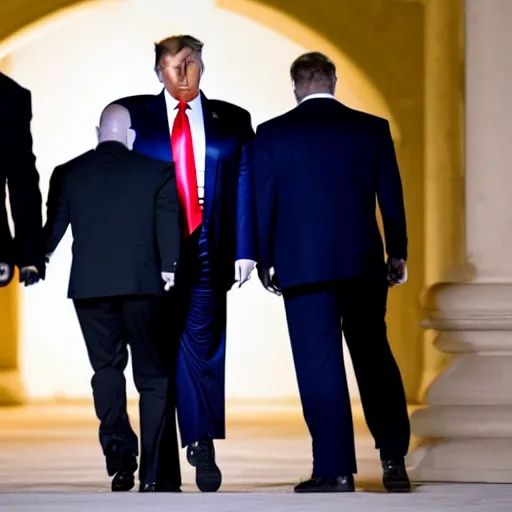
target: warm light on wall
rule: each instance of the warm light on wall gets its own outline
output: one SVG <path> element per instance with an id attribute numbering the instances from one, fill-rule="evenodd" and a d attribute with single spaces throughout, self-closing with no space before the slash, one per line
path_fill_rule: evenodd
<path id="1" fill-rule="evenodd" d="M 95 2 L 76 9 L 36 27 L 37 32 L 26 31 L 0 48 L 0 53 L 10 50 L 10 75 L 33 92 L 33 133 L 43 196 L 46 197 L 49 178 L 55 166 L 95 146 L 95 127 L 102 107 L 114 98 L 134 94 L 159 92 L 160 86 L 153 73 L 153 42 L 174 33 L 192 33 L 205 42 L 204 58 L 206 63 L 203 89 L 208 96 L 235 102 L 252 112 L 254 126 L 293 107 L 294 103 L 288 76 L 289 63 L 302 52 L 314 49 L 329 52 L 327 44 L 319 35 L 309 32 L 303 46 L 260 24 L 217 7 L 213 0 L 188 0 L 184 2 L 158 0 L 128 1 L 121 2 Z M 69 270 L 71 237 L 69 233 L 53 257 L 46 282 L 22 293 L 22 370 L 29 397 L 89 397 L 91 372 L 72 304 L 66 297 Z M 230 292 L 228 312 L 227 398 L 283 398 L 298 395 L 282 302 L 263 291 L 255 276 L 246 287 Z M 389 117 L 382 101 L 369 84 L 363 85 L 361 75 L 342 55 L 330 53 L 337 65 L 340 79 L 338 95 L 345 103 Z M 295 23 L 298 41 L 306 29 L 288 19 L 287 36 Z M 354 397 L 358 395 L 352 370 L 349 365 L 350 386 Z M 136 395 L 130 378 L 130 396 Z"/>

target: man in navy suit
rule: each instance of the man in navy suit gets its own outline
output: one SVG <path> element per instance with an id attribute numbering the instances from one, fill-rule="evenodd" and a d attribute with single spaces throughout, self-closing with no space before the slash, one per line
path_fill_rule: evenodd
<path id="1" fill-rule="evenodd" d="M 254 168 L 260 279 L 268 290 L 283 294 L 303 412 L 313 440 L 313 470 L 311 479 L 298 485 L 295 492 L 353 492 L 356 467 L 352 415 L 342 353 L 342 330 L 350 351 L 367 423 L 379 449 L 384 471 L 383 481 L 387 491 L 409 491 L 410 485 L 404 464 L 410 437 L 410 428 L 402 379 L 387 340 L 385 317 L 388 287 L 406 281 L 407 234 L 401 181 L 388 121 L 351 109 L 335 100 L 336 71 L 334 64 L 325 56 L 316 52 L 302 55 L 292 65 L 291 76 L 298 105 L 295 109 L 258 127 L 255 140 Z M 376 198 L 382 214 L 388 260 L 386 265 L 383 245 L 376 218 Z"/>
<path id="2" fill-rule="evenodd" d="M 225 438 L 225 401 L 224 392 L 225 368 L 226 294 L 237 280 L 241 286 L 248 279 L 255 265 L 255 219 L 253 195 L 252 156 L 253 132 L 249 113 L 237 106 L 221 101 L 207 99 L 200 89 L 200 79 L 204 68 L 201 55 L 203 43 L 191 36 L 173 36 L 155 44 L 155 70 L 165 89 L 157 96 L 136 96 L 115 101 L 129 108 L 137 135 L 134 150 L 156 158 L 175 163 L 178 198 L 181 211 L 182 251 L 174 289 L 170 292 L 172 312 L 181 311 L 184 323 L 178 327 L 177 394 L 177 409 L 182 445 L 187 447 L 187 458 L 196 469 L 196 482 L 201 491 L 214 492 L 221 486 L 221 473 L 216 464 L 213 440 Z M 177 442 L 174 421 L 174 404 L 170 404 L 163 446 L 159 490 L 179 488 L 181 478 L 173 454 Z M 167 363 L 174 364 L 171 352 Z"/>

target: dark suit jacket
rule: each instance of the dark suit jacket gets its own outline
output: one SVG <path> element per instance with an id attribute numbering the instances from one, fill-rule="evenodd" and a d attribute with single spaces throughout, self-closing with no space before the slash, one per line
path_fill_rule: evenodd
<path id="1" fill-rule="evenodd" d="M 376 218 L 376 198 L 381 211 L 384 227 L 387 253 L 389 257 L 407 258 L 407 241 L 405 216 L 401 181 L 388 122 L 383 119 L 350 109 L 332 98 L 307 99 L 293 110 L 258 127 L 255 142 L 255 190 L 257 210 L 257 224 L 260 264 L 265 267 L 274 267 L 282 288 L 341 279 L 381 272 L 384 267 L 384 249 Z"/>
<path id="2" fill-rule="evenodd" d="M 252 146 L 254 134 L 251 124 L 250 114 L 244 109 L 229 103 L 217 100 L 209 100 L 201 93 L 206 140 L 205 183 L 205 204 L 210 210 L 208 220 L 209 246 L 214 278 L 219 286 L 230 289 L 234 281 L 234 261 L 240 259 L 255 259 L 255 216 L 253 194 L 252 159 Z M 120 99 L 112 103 L 124 105 L 130 111 L 132 118 L 132 126 L 137 134 L 134 150 L 143 154 L 172 163 L 169 127 L 164 94 L 163 90 L 159 95 L 142 95 Z"/>
<path id="3" fill-rule="evenodd" d="M 32 116 L 30 92 L 0 72 L 0 261 L 21 267 L 33 265 L 44 273 L 44 258 L 42 240 L 41 194 L 39 188 L 39 176 L 35 166 L 35 157 L 32 150 L 32 140 L 30 125 Z M 15 230 L 15 241 L 13 242 L 9 228 L 6 206 L 5 185 L 6 181 L 8 185 L 11 209 Z"/>
<path id="4" fill-rule="evenodd" d="M 45 227 L 46 241 L 46 254 L 52 254 L 70 225 L 73 233 L 73 259 L 68 294 L 71 299 L 80 299 L 130 295 L 164 295 L 164 284 L 161 277 L 161 271 L 175 271 L 179 253 L 179 229 L 174 170 L 172 165 L 131 152 L 122 144 L 115 142 L 103 142 L 96 148 L 55 169 L 50 182 L 47 222 Z"/>

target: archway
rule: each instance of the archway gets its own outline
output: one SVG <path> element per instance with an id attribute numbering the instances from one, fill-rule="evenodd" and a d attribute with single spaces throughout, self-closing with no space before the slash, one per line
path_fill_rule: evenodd
<path id="1" fill-rule="evenodd" d="M 391 116 L 391 112 L 386 103 L 373 85 L 368 81 L 363 73 L 356 67 L 338 50 L 339 46 L 335 45 L 305 26 L 301 24 L 279 11 L 271 10 L 253 2 L 249 2 L 230 0 L 222 0 L 217 2 L 221 7 L 225 7 L 240 12 L 241 16 L 252 17 L 260 22 L 264 19 L 265 25 L 273 27 L 279 27 L 279 32 L 285 33 L 289 37 L 293 37 L 294 41 L 304 40 L 304 44 L 300 46 L 303 49 L 314 47 L 325 51 L 331 55 L 337 63 L 341 75 L 339 97 L 348 103 L 358 108 L 371 111 L 377 114 L 390 118 L 394 127 L 394 136 L 399 135 L 398 127 L 402 125 L 400 121 L 393 122 L 397 120 Z M 115 13 L 125 12 L 127 4 L 120 5 L 109 1 L 103 2 L 92 2 L 82 3 L 77 7 L 67 12 L 62 12 L 54 19 L 49 19 L 44 23 L 40 24 L 39 30 L 39 34 L 32 32 L 30 27 L 9 40 L 5 41 L 3 45 L 0 45 L 0 51 L 10 52 L 9 60 L 3 62 L 9 66 L 12 75 L 33 90 L 34 98 L 34 111 L 37 112 L 37 118 L 34 119 L 34 131 L 38 130 L 42 133 L 48 129 L 49 125 L 43 130 L 43 123 L 49 119 L 55 118 L 54 113 L 47 110 L 55 107 L 54 103 L 47 101 L 48 95 L 42 100 L 43 95 L 41 93 L 38 100 L 38 87 L 41 92 L 41 80 L 45 83 L 48 88 L 46 92 L 53 95 L 49 87 L 52 82 L 39 79 L 35 82 L 34 67 L 30 69 L 26 66 L 27 62 L 32 62 L 33 66 L 36 66 L 38 62 L 41 63 L 43 55 L 34 51 L 33 41 L 32 37 L 39 37 L 39 42 L 44 37 L 48 37 L 52 32 L 54 35 L 56 30 L 64 30 L 66 26 L 73 18 L 76 20 L 78 16 L 83 22 L 84 18 L 80 16 L 90 16 L 99 8 L 104 9 L 104 13 L 109 12 L 111 15 Z M 144 89 L 135 91 L 126 85 L 137 83 L 131 78 L 124 83 L 118 83 L 116 93 L 109 97 L 103 93 L 95 95 L 95 99 L 96 109 L 92 108 L 86 112 L 82 111 L 81 116 L 83 120 L 80 126 L 71 122 L 77 134 L 81 132 L 81 137 L 76 136 L 76 140 L 81 139 L 81 144 L 68 143 L 59 156 L 61 157 L 59 161 L 55 161 L 52 145 L 48 140 L 43 144 L 44 137 L 38 137 L 40 147 L 35 146 L 38 157 L 40 170 L 44 170 L 45 175 L 42 180 L 42 185 L 43 195 L 46 195 L 46 190 L 48 174 L 53 166 L 60 162 L 77 154 L 81 151 L 87 149 L 93 144 L 92 136 L 93 134 L 92 128 L 99 110 L 104 103 L 118 96 L 140 92 L 146 92 L 149 90 L 154 90 L 158 87 L 150 73 L 151 61 L 151 41 L 146 37 L 144 41 L 140 40 L 136 50 L 136 46 L 130 47 L 133 51 L 137 52 L 135 59 L 140 58 L 140 62 L 145 61 L 147 65 L 145 72 L 148 80 L 144 82 Z M 208 68 L 208 72 L 205 78 L 205 89 L 213 96 L 228 99 L 250 108 L 253 112 L 253 120 L 255 124 L 292 106 L 292 100 L 291 95 L 284 99 L 286 94 L 284 91 L 284 80 L 287 80 L 286 73 L 286 69 L 276 67 L 273 70 L 277 77 L 282 72 L 282 96 L 279 98 L 283 100 L 278 105 L 272 103 L 272 98 L 278 97 L 272 90 L 268 96 L 265 92 L 264 87 L 257 91 L 260 96 L 260 103 L 266 105 L 266 109 L 256 108 L 251 109 L 243 95 L 248 91 L 243 87 L 239 87 L 230 92 L 229 97 L 225 97 L 226 91 L 225 86 L 219 87 L 216 91 L 214 81 L 207 83 L 208 77 L 215 67 L 207 64 Z M 410 326 L 414 325 L 413 331 L 416 333 L 419 328 L 417 320 L 418 314 L 415 314 L 412 320 L 404 320 L 391 312 L 391 332 L 400 335 L 402 333 L 401 340 L 394 340 L 394 348 L 398 347 L 401 348 L 407 343 L 408 347 L 404 352 L 399 350 L 397 354 L 399 360 L 402 364 L 402 369 L 405 370 L 406 383 L 408 378 L 408 371 L 410 383 L 408 393 L 410 399 L 414 400 L 417 391 L 415 382 L 419 380 L 417 375 L 419 367 L 421 348 L 414 346 L 414 341 L 411 349 L 410 335 L 405 340 L 404 332 L 411 332 Z M 225 83 L 226 79 L 235 81 L 239 80 L 240 70 L 248 74 L 259 60 L 260 69 L 269 69 L 272 65 L 272 60 L 268 57 L 273 54 L 260 51 L 258 55 L 254 54 L 251 59 L 246 61 L 239 59 L 234 68 L 223 68 L 223 74 L 222 78 L 223 82 L 219 80 L 218 84 Z M 274 316 L 274 322 L 263 314 L 250 321 L 250 315 L 243 314 L 250 308 L 250 302 L 245 302 L 246 297 L 242 296 L 243 291 L 239 291 L 237 299 L 239 309 L 236 309 L 236 304 L 232 304 L 235 308 L 235 314 L 243 318 L 245 322 L 250 322 L 250 325 L 254 325 L 264 322 L 268 322 L 276 328 L 279 336 L 286 337 L 285 327 L 283 321 Z M 71 44 L 67 47 L 68 53 L 59 55 L 73 58 L 80 54 L 87 63 L 86 55 L 90 55 L 91 47 L 95 45 L 94 41 L 80 38 L 76 32 L 70 35 L 69 33 Z M 26 308 L 31 309 L 35 315 L 37 309 L 35 304 L 43 302 L 48 303 L 49 296 L 43 297 L 49 287 L 44 285 L 37 290 L 35 289 L 24 294 L 23 300 Z M 418 288 L 421 288 L 421 279 L 420 264 L 418 269 L 412 269 L 413 276 L 411 280 L 414 286 L 409 288 L 408 293 L 400 292 L 395 296 L 393 301 L 402 303 L 402 305 L 412 297 L 416 300 Z M 50 301 L 54 306 L 59 303 L 59 307 L 67 308 L 66 315 L 72 317 L 72 313 L 67 306 L 64 306 L 65 288 L 65 283 L 66 273 L 60 273 L 58 287 L 56 282 L 53 284 L 56 295 L 52 295 Z M 41 338 L 38 343 L 30 345 L 25 344 L 23 351 L 23 359 L 26 363 L 27 358 L 38 358 L 44 356 L 43 351 L 41 353 L 33 352 L 40 343 L 42 347 L 47 347 L 49 342 Z M 211 59 L 215 51 L 222 53 L 224 51 L 232 49 L 232 45 L 228 44 L 226 40 L 216 46 L 213 40 L 209 41 L 208 38 L 205 38 L 207 43 L 206 59 Z M 39 326 L 33 329 L 30 335 L 30 325 L 23 324 L 25 332 L 22 336 L 32 336 L 35 340 L 41 331 L 40 327 L 47 322 L 48 316 L 47 314 L 46 319 L 42 317 L 32 324 Z M 243 396 L 244 392 L 240 395 L 239 391 L 245 387 L 240 385 L 240 379 L 247 378 L 247 373 L 243 370 L 232 378 L 232 388 L 234 396 Z M 154 2 L 150 5 L 149 1 L 145 0 L 144 5 L 144 11 L 146 14 L 153 9 L 155 15 L 161 15 L 163 7 L 160 3 Z M 243 18 L 237 15 L 229 14 L 231 17 L 230 21 L 222 32 L 227 35 Z M 66 64 L 62 67 L 56 66 L 55 71 L 59 76 L 61 84 L 65 74 L 70 74 L 73 65 Z M 284 372 L 287 373 L 288 384 L 290 391 L 294 386 L 294 379 L 292 385 L 291 366 L 290 361 L 284 363 L 284 367 L 288 369 Z M 240 330 L 241 322 L 238 323 L 239 328 L 231 328 L 231 332 L 238 332 L 238 336 L 232 334 L 232 339 L 238 339 L 243 343 L 245 329 Z M 40 5 L 46 9 L 50 5 L 56 7 L 60 7 L 69 2 L 64 2 L 61 0 L 51 0 Z M 404 181 L 407 196 L 407 186 L 414 190 L 416 197 L 418 189 L 417 180 L 411 185 L 412 180 L 406 178 Z M 46 48 L 49 50 L 45 56 L 56 55 L 56 51 L 62 50 L 54 39 L 53 42 L 53 48 Z M 64 258 L 59 261 L 57 254 L 53 264 L 65 268 L 69 268 L 69 262 Z M 82 89 L 75 87 L 71 88 L 71 96 L 75 95 L 75 104 L 79 105 L 79 91 Z M 68 357 L 77 357 L 75 350 L 77 345 L 73 344 L 68 346 L 69 350 L 67 353 Z M 169 24 L 166 24 L 165 29 L 162 26 L 162 33 L 151 37 L 152 40 L 156 39 L 161 35 L 168 35 L 170 28 Z M 230 349 L 233 357 L 237 357 L 236 352 L 241 347 L 232 342 Z M 127 51 L 127 46 L 124 44 L 118 44 L 121 39 L 118 42 L 117 51 L 121 54 Z M 421 214 L 415 214 L 413 225 L 421 226 Z M 189 21 L 197 20 L 197 9 L 191 9 L 191 2 L 187 2 L 187 8 L 196 13 Z M 170 31 L 178 32 L 183 30 L 190 31 L 187 24 L 182 22 L 183 29 L 178 27 Z M 402 148 L 402 154 L 406 153 L 404 150 L 401 139 L 397 139 L 399 156 Z M 237 48 L 240 46 L 241 37 L 248 35 L 239 33 L 235 39 Z M 361 12 L 350 12 L 344 18 L 344 24 L 351 16 L 360 15 Z M 143 14 L 141 2 L 129 2 L 140 9 L 139 16 Z M 276 368 L 283 369 L 283 362 L 276 356 Z M 244 349 L 247 363 L 255 359 L 250 357 L 246 346 Z M 110 71 L 106 70 L 106 74 L 115 82 L 114 72 L 112 68 Z M 258 298 L 252 305 L 265 309 L 264 306 Z M 38 386 L 34 382 L 33 386 L 29 386 L 29 391 L 32 395 Z M 269 391 L 277 386 L 275 382 L 267 382 Z M 51 326 L 47 325 L 45 329 L 45 334 L 51 333 Z M 83 349 L 79 349 L 79 356 L 83 359 L 85 354 Z M 61 361 L 64 363 L 66 351 L 61 352 Z M 88 388 L 88 380 L 83 377 L 81 387 L 86 383 Z M 66 335 L 62 335 L 61 344 L 66 343 Z M 12 4 L 12 0 L 7 0 L 3 7 Z M 275 355 L 275 348 L 270 345 L 269 350 Z M 245 395 L 251 394 L 247 386 L 245 389 Z M 270 31 L 266 37 L 276 37 Z M 68 359 L 68 370 L 72 370 L 74 366 L 69 364 Z M 94 81 L 91 77 L 90 87 L 94 87 Z M 269 304 L 272 298 L 265 298 L 264 300 Z M 186 19 L 187 13 L 183 12 L 183 16 L 182 20 Z M 25 65 L 23 65 L 23 60 L 19 57 L 24 55 L 25 61 Z M 406 143 L 410 152 L 410 139 Z M 58 131 L 58 127 L 54 126 L 52 132 Z M 404 368 L 404 362 L 409 364 L 409 368 Z M 272 372 L 272 368 L 267 367 L 270 375 Z M 76 372 L 71 371 L 70 375 L 76 376 Z M 67 116 L 67 122 L 70 122 L 71 116 Z M 353 10 L 352 8 L 346 8 L 347 12 Z M 367 62 L 368 56 L 361 61 Z M 48 286 L 52 279 L 49 275 Z M 60 81 L 54 77 L 54 83 Z M 357 91 L 357 96 L 353 95 L 353 91 Z M 420 253 L 417 246 L 415 253 Z M 418 147 L 414 147 L 412 152 L 416 151 Z M 37 18 L 37 10 L 33 12 Z M 422 232 L 422 226 L 419 230 L 420 235 Z M 266 55 L 267 59 L 260 59 Z M 75 334 L 72 336 L 76 336 L 76 324 L 75 327 Z M 282 356 L 286 359 L 283 352 L 281 352 Z M 91 118 L 91 110 L 93 113 L 93 118 Z M 55 317 L 55 322 L 60 315 Z M 262 337 L 268 341 L 268 337 Z M 262 112 L 259 116 L 257 111 Z M 90 119 L 89 123 L 84 120 Z M 384 64 L 380 63 L 377 65 L 381 66 Z M 418 261 L 421 263 L 421 256 Z M 199 0 L 194 0 L 195 4 Z M 212 3 L 211 8 L 215 8 Z M 145 47 L 147 51 L 141 49 Z M 280 60 L 280 65 L 284 62 Z M 65 91 L 69 96 L 69 91 Z M 404 123 L 406 128 L 408 123 Z M 253 282 L 250 286 L 255 286 Z M 295 54 L 300 53 L 296 50 Z M 94 33 L 97 34 L 97 28 Z M 32 44 L 32 50 L 29 49 Z M 268 107 L 273 104 L 272 108 Z"/>

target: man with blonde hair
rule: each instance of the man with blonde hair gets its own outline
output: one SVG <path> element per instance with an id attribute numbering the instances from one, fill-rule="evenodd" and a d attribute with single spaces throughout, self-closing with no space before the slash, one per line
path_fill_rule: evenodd
<path id="1" fill-rule="evenodd" d="M 155 44 L 155 71 L 164 88 L 160 94 L 129 97 L 115 101 L 129 108 L 137 135 L 134 150 L 175 164 L 178 196 L 181 213 L 182 248 L 175 289 L 171 291 L 170 311 L 179 313 L 183 323 L 174 325 L 177 344 L 177 375 L 176 402 L 182 445 L 187 447 L 187 459 L 196 469 L 196 483 L 202 492 L 215 492 L 221 486 L 221 473 L 216 463 L 213 440 L 225 438 L 225 368 L 226 294 L 236 281 L 241 285 L 248 280 L 255 265 L 255 239 L 252 164 L 252 130 L 250 114 L 242 108 L 223 101 L 207 99 L 200 89 L 200 82 L 204 69 L 202 58 L 203 43 L 190 35 L 180 35 L 167 38 Z M 174 421 L 174 403 L 170 403 L 166 433 L 161 454 L 161 471 L 158 483 L 159 490 L 173 489 L 181 483 L 180 471 L 170 456 L 177 442 Z M 171 350 L 168 363 L 174 367 Z"/>

